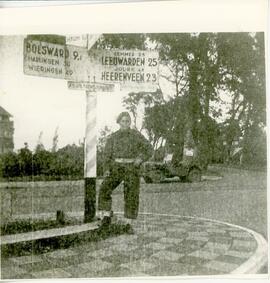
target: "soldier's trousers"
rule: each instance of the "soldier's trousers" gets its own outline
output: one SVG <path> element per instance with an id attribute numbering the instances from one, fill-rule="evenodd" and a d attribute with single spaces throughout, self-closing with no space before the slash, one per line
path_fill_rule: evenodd
<path id="1" fill-rule="evenodd" d="M 139 196 L 140 184 L 139 169 L 133 165 L 117 165 L 110 171 L 110 175 L 104 179 L 99 192 L 98 203 L 98 209 L 100 210 L 111 211 L 112 207 L 112 193 L 115 188 L 124 180 L 124 216 L 127 218 L 136 219 L 138 214 L 139 204 Z"/>

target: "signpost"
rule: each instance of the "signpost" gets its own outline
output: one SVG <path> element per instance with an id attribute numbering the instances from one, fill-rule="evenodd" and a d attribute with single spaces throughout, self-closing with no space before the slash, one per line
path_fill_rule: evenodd
<path id="1" fill-rule="evenodd" d="M 75 62 L 71 62 L 69 66 L 70 70 L 75 73 L 81 74 L 82 77 L 77 76 L 77 81 L 73 82 L 68 82 L 68 86 L 71 88 L 78 89 L 88 88 L 88 91 L 86 91 L 86 119 L 85 142 L 84 167 L 84 222 L 88 223 L 92 221 L 95 216 L 96 208 L 96 146 L 97 142 L 96 125 L 96 116 L 97 94 L 97 90 L 101 91 L 105 91 L 104 86 L 96 84 L 94 79 L 94 84 L 90 84 L 90 74 L 87 72 L 90 71 L 92 66 L 89 63 L 88 49 L 90 49 L 98 39 L 100 35 L 93 35 L 91 36 L 87 35 L 86 47 L 84 50 L 86 51 L 84 60 L 81 60 L 81 58 Z M 79 67 L 81 62 L 83 62 L 83 66 Z M 76 48 L 72 51 L 76 52 Z M 80 71 L 85 70 L 82 72 Z"/>
<path id="2" fill-rule="evenodd" d="M 60 79 L 64 79 L 66 74 L 65 65 L 65 60 L 69 55 L 67 50 L 64 45 L 50 43 L 34 40 L 24 39 L 24 73 L 28 75 L 37 76 L 56 78 Z"/>
<path id="3" fill-rule="evenodd" d="M 99 38 L 102 35 L 100 34 L 90 34 L 92 35 L 86 34 L 77 35 L 79 34 L 72 34 L 74 35 L 70 35 L 66 36 L 66 44 L 76 46 L 84 47 L 88 49 L 90 49 L 95 43 Z"/>
<path id="4" fill-rule="evenodd" d="M 74 35 L 70 35 L 66 36 L 66 44 L 70 45 L 83 47 L 87 48 L 88 40 L 88 35 L 86 34 L 77 35 L 79 34 L 72 34 Z"/>
<path id="5" fill-rule="evenodd" d="M 85 222 L 91 222 L 95 216 L 96 208 L 96 147 L 97 142 L 96 125 L 96 113 L 97 97 L 96 92 L 86 92 L 86 120 L 85 143 L 85 149 L 84 168 L 85 188 L 84 192 L 85 192 L 84 204 L 85 208 L 84 219 Z"/>
<path id="6" fill-rule="evenodd" d="M 92 78 L 94 70 L 92 68 L 87 49 L 83 47 L 74 46 L 70 45 L 66 45 L 66 48 L 68 51 L 69 56 L 66 59 L 65 65 L 66 71 L 65 79 L 72 81 L 82 81 L 89 82 L 89 78 Z"/>
<path id="7" fill-rule="evenodd" d="M 67 82 L 68 86 L 68 89 L 75 90 L 86 90 L 92 92 L 97 92 L 95 91 L 102 92 L 110 92 L 114 91 L 115 84 L 105 84 L 97 83 L 81 82 L 69 81 Z"/>
<path id="8" fill-rule="evenodd" d="M 112 91 L 114 90 L 114 85 L 119 83 L 122 90 L 143 91 L 156 91 L 159 77 L 158 70 L 158 52 L 154 51 L 126 50 L 89 50 L 98 39 L 100 35 L 94 34 L 95 35 L 70 36 L 66 37 L 66 45 L 56 43 L 46 42 L 27 37 L 24 41 L 24 73 L 28 75 L 38 76 L 62 79 L 68 80 L 67 84 L 69 89 L 80 90 L 86 90 L 86 120 L 84 174 L 85 180 L 85 207 L 84 222 L 91 222 L 95 215 L 96 193 L 96 115 L 97 93 Z"/>
<path id="9" fill-rule="evenodd" d="M 24 41 L 24 73 L 28 75 L 55 78 L 60 79 L 64 79 L 76 81 L 87 81 L 89 77 L 93 77 L 93 70 L 91 70 L 90 62 L 87 49 L 83 47 L 74 46 L 70 45 L 64 45 L 34 40 L 26 38 Z"/>
<path id="10" fill-rule="evenodd" d="M 157 89 L 158 79 L 158 66 L 159 68 L 158 52 L 154 51 L 130 50 L 90 50 L 89 54 L 90 58 L 91 66 L 93 66 L 95 81 L 101 83 L 120 83 L 121 89 L 126 90 L 154 91 Z"/>
<path id="11" fill-rule="evenodd" d="M 73 45 L 62 45 L 35 40 L 25 39 L 24 44 L 24 73 L 30 75 L 64 79 L 77 83 L 77 82 L 102 84 L 111 84 L 120 83 L 121 89 L 124 90 L 154 91 L 157 89 L 158 77 L 158 52 L 154 51 L 124 50 L 87 50 L 87 48 Z M 80 88 L 79 84 L 75 85 Z M 88 44 L 88 48 L 92 46 Z"/>

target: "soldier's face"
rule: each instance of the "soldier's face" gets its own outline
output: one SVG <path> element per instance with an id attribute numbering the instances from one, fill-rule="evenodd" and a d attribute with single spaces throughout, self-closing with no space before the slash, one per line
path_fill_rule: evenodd
<path id="1" fill-rule="evenodd" d="M 129 129 L 131 124 L 131 121 L 129 117 L 125 116 L 123 116 L 119 123 L 121 129 L 124 130 Z"/>

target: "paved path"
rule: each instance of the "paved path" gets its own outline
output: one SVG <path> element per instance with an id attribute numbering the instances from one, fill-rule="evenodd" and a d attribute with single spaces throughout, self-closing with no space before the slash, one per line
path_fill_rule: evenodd
<path id="1" fill-rule="evenodd" d="M 137 223 L 134 227 L 135 233 L 131 235 L 123 235 L 101 241 L 97 243 L 89 243 L 63 250 L 57 250 L 43 254 L 2 259 L 2 279 L 29 278 L 80 278 L 103 277 L 129 277 L 195 275 L 216 275 L 234 273 L 238 274 L 249 273 L 256 273 L 267 262 L 267 244 L 262 236 L 252 231 L 236 226 L 204 219 L 188 217 L 181 217 L 174 215 L 140 214 Z"/>

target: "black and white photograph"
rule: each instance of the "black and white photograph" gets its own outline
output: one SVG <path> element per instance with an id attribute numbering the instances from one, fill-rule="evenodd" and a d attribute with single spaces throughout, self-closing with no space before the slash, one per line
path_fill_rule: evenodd
<path id="1" fill-rule="evenodd" d="M 267 33 L 262 29 L 247 31 L 198 31 L 110 32 L 103 32 L 26 32 L 18 34 L 0 34 L 0 180 L 1 202 L 1 280 L 17 279 L 96 278 L 191 278 L 201 276 L 208 278 L 236 276 L 268 276 L 267 164 L 266 43 Z"/>

